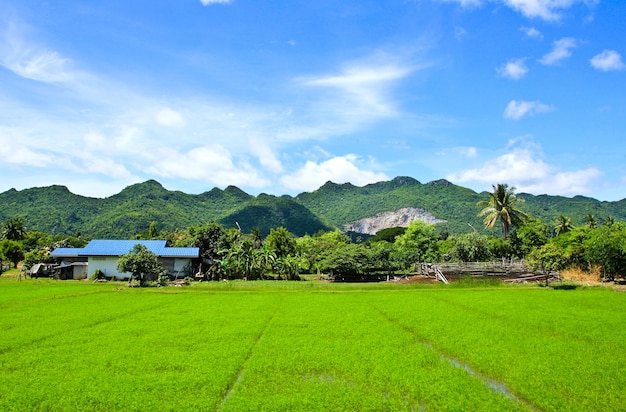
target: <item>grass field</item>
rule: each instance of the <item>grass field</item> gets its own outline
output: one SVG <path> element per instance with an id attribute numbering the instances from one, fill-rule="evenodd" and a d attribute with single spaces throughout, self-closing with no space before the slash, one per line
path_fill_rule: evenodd
<path id="1" fill-rule="evenodd" d="M 39 280 L 18 281 L 0 277 L 0 410 L 204 410 L 227 411 L 360 410 L 421 411 L 624 410 L 626 406 L 626 294 L 600 288 L 563 290 L 535 287 L 467 287 L 366 284 L 323 284 L 312 282 L 225 282 L 177 288 L 127 289 L 124 284 Z"/>

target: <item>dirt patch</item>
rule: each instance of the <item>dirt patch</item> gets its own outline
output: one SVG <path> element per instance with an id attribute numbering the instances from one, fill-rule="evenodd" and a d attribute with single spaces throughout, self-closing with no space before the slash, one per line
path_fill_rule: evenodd
<path id="1" fill-rule="evenodd" d="M 626 292 L 626 284 L 610 282 L 604 282 L 600 280 L 600 272 L 599 268 L 594 268 L 589 271 L 583 271 L 579 269 L 569 269 L 561 271 L 560 273 L 562 280 L 575 282 L 585 286 L 596 286 L 607 287 L 622 292 Z"/>

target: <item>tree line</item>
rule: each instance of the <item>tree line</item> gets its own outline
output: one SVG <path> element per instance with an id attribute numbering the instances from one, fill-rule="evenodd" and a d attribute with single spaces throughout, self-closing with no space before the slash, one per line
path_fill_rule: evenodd
<path id="1" fill-rule="evenodd" d="M 354 240 L 339 230 L 319 232 L 315 234 L 296 237 L 282 227 L 273 228 L 265 238 L 257 227 L 246 233 L 237 228 L 227 228 L 214 221 L 202 225 L 169 231 L 159 230 L 157 222 L 152 222 L 146 230 L 136 235 L 135 239 L 165 239 L 169 247 L 199 247 L 200 257 L 192 271 L 201 278 L 207 280 L 236 279 L 276 279 L 295 280 L 306 274 L 325 275 L 337 280 L 374 280 L 393 275 L 412 273 L 419 263 L 489 261 L 503 258 L 522 259 L 538 269 L 549 270 L 578 269 L 584 271 L 598 271 L 602 279 L 611 281 L 626 275 L 626 224 L 607 216 L 602 220 L 589 214 L 584 225 L 574 226 L 568 217 L 561 215 L 553 222 L 545 222 L 523 211 L 523 199 L 516 197 L 515 188 L 504 184 L 496 184 L 486 199 L 477 203 L 477 214 L 483 217 L 485 227 L 489 228 L 500 225 L 502 237 L 483 234 L 470 227 L 467 234 L 453 235 L 420 221 L 414 221 L 408 227 L 384 229 L 371 238 Z M 11 218 L 3 224 L 0 258 L 15 265 L 21 260 L 26 268 L 36 263 L 50 262 L 50 251 L 57 247 L 83 247 L 88 241 L 80 236 L 67 237 L 49 235 L 41 232 L 27 232 L 22 218 Z"/>

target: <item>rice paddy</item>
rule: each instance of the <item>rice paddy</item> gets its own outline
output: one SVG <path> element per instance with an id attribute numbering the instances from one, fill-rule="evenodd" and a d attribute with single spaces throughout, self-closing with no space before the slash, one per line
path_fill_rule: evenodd
<path id="1" fill-rule="evenodd" d="M 560 290 L 536 287 L 455 287 L 370 284 L 344 285 L 309 282 L 225 282 L 177 288 L 127 289 L 123 284 L 29 280 L 0 279 L 0 410 L 199 410 L 222 411 L 263 410 L 279 411 L 308 410 L 342 411 L 351 410 L 428 411 L 453 410 L 620 410 L 626 405 L 626 331 L 626 294 L 599 288 Z"/>

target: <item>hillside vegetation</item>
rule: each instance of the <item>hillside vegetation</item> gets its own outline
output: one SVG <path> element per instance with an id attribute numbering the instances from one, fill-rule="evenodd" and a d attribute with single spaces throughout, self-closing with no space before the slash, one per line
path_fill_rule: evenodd
<path id="1" fill-rule="evenodd" d="M 160 230 L 172 230 L 216 221 L 227 227 L 236 227 L 238 223 L 246 233 L 257 226 L 264 236 L 273 228 L 283 226 L 297 236 L 337 228 L 377 214 L 409 207 L 423 209 L 435 217 L 447 221 L 436 226 L 438 230 L 454 234 L 467 233 L 474 229 L 484 231 L 482 220 L 478 215 L 477 202 L 485 199 L 487 193 L 478 193 L 441 179 L 424 184 L 410 177 L 398 177 L 391 180 L 359 187 L 348 183 L 340 184 L 328 182 L 315 191 L 302 193 L 296 196 L 251 195 L 234 186 L 229 186 L 224 189 L 214 188 L 210 191 L 195 195 L 165 189 L 161 184 L 153 180 L 129 186 L 116 195 L 101 199 L 80 196 L 72 193 L 64 186 L 52 186 L 20 190 L 12 189 L 0 194 L 0 222 L 17 216 L 24 220 L 28 230 L 70 235 L 80 234 L 90 238 L 129 238 L 145 230 L 155 221 Z M 602 202 L 595 199 L 579 196 L 571 198 L 545 195 L 537 196 L 522 193 L 524 211 L 549 223 L 560 215 L 569 216 L 575 225 L 583 224 L 585 215 L 592 214 L 601 220 L 610 216 L 618 220 L 626 220 L 626 199 L 616 202 Z"/>

